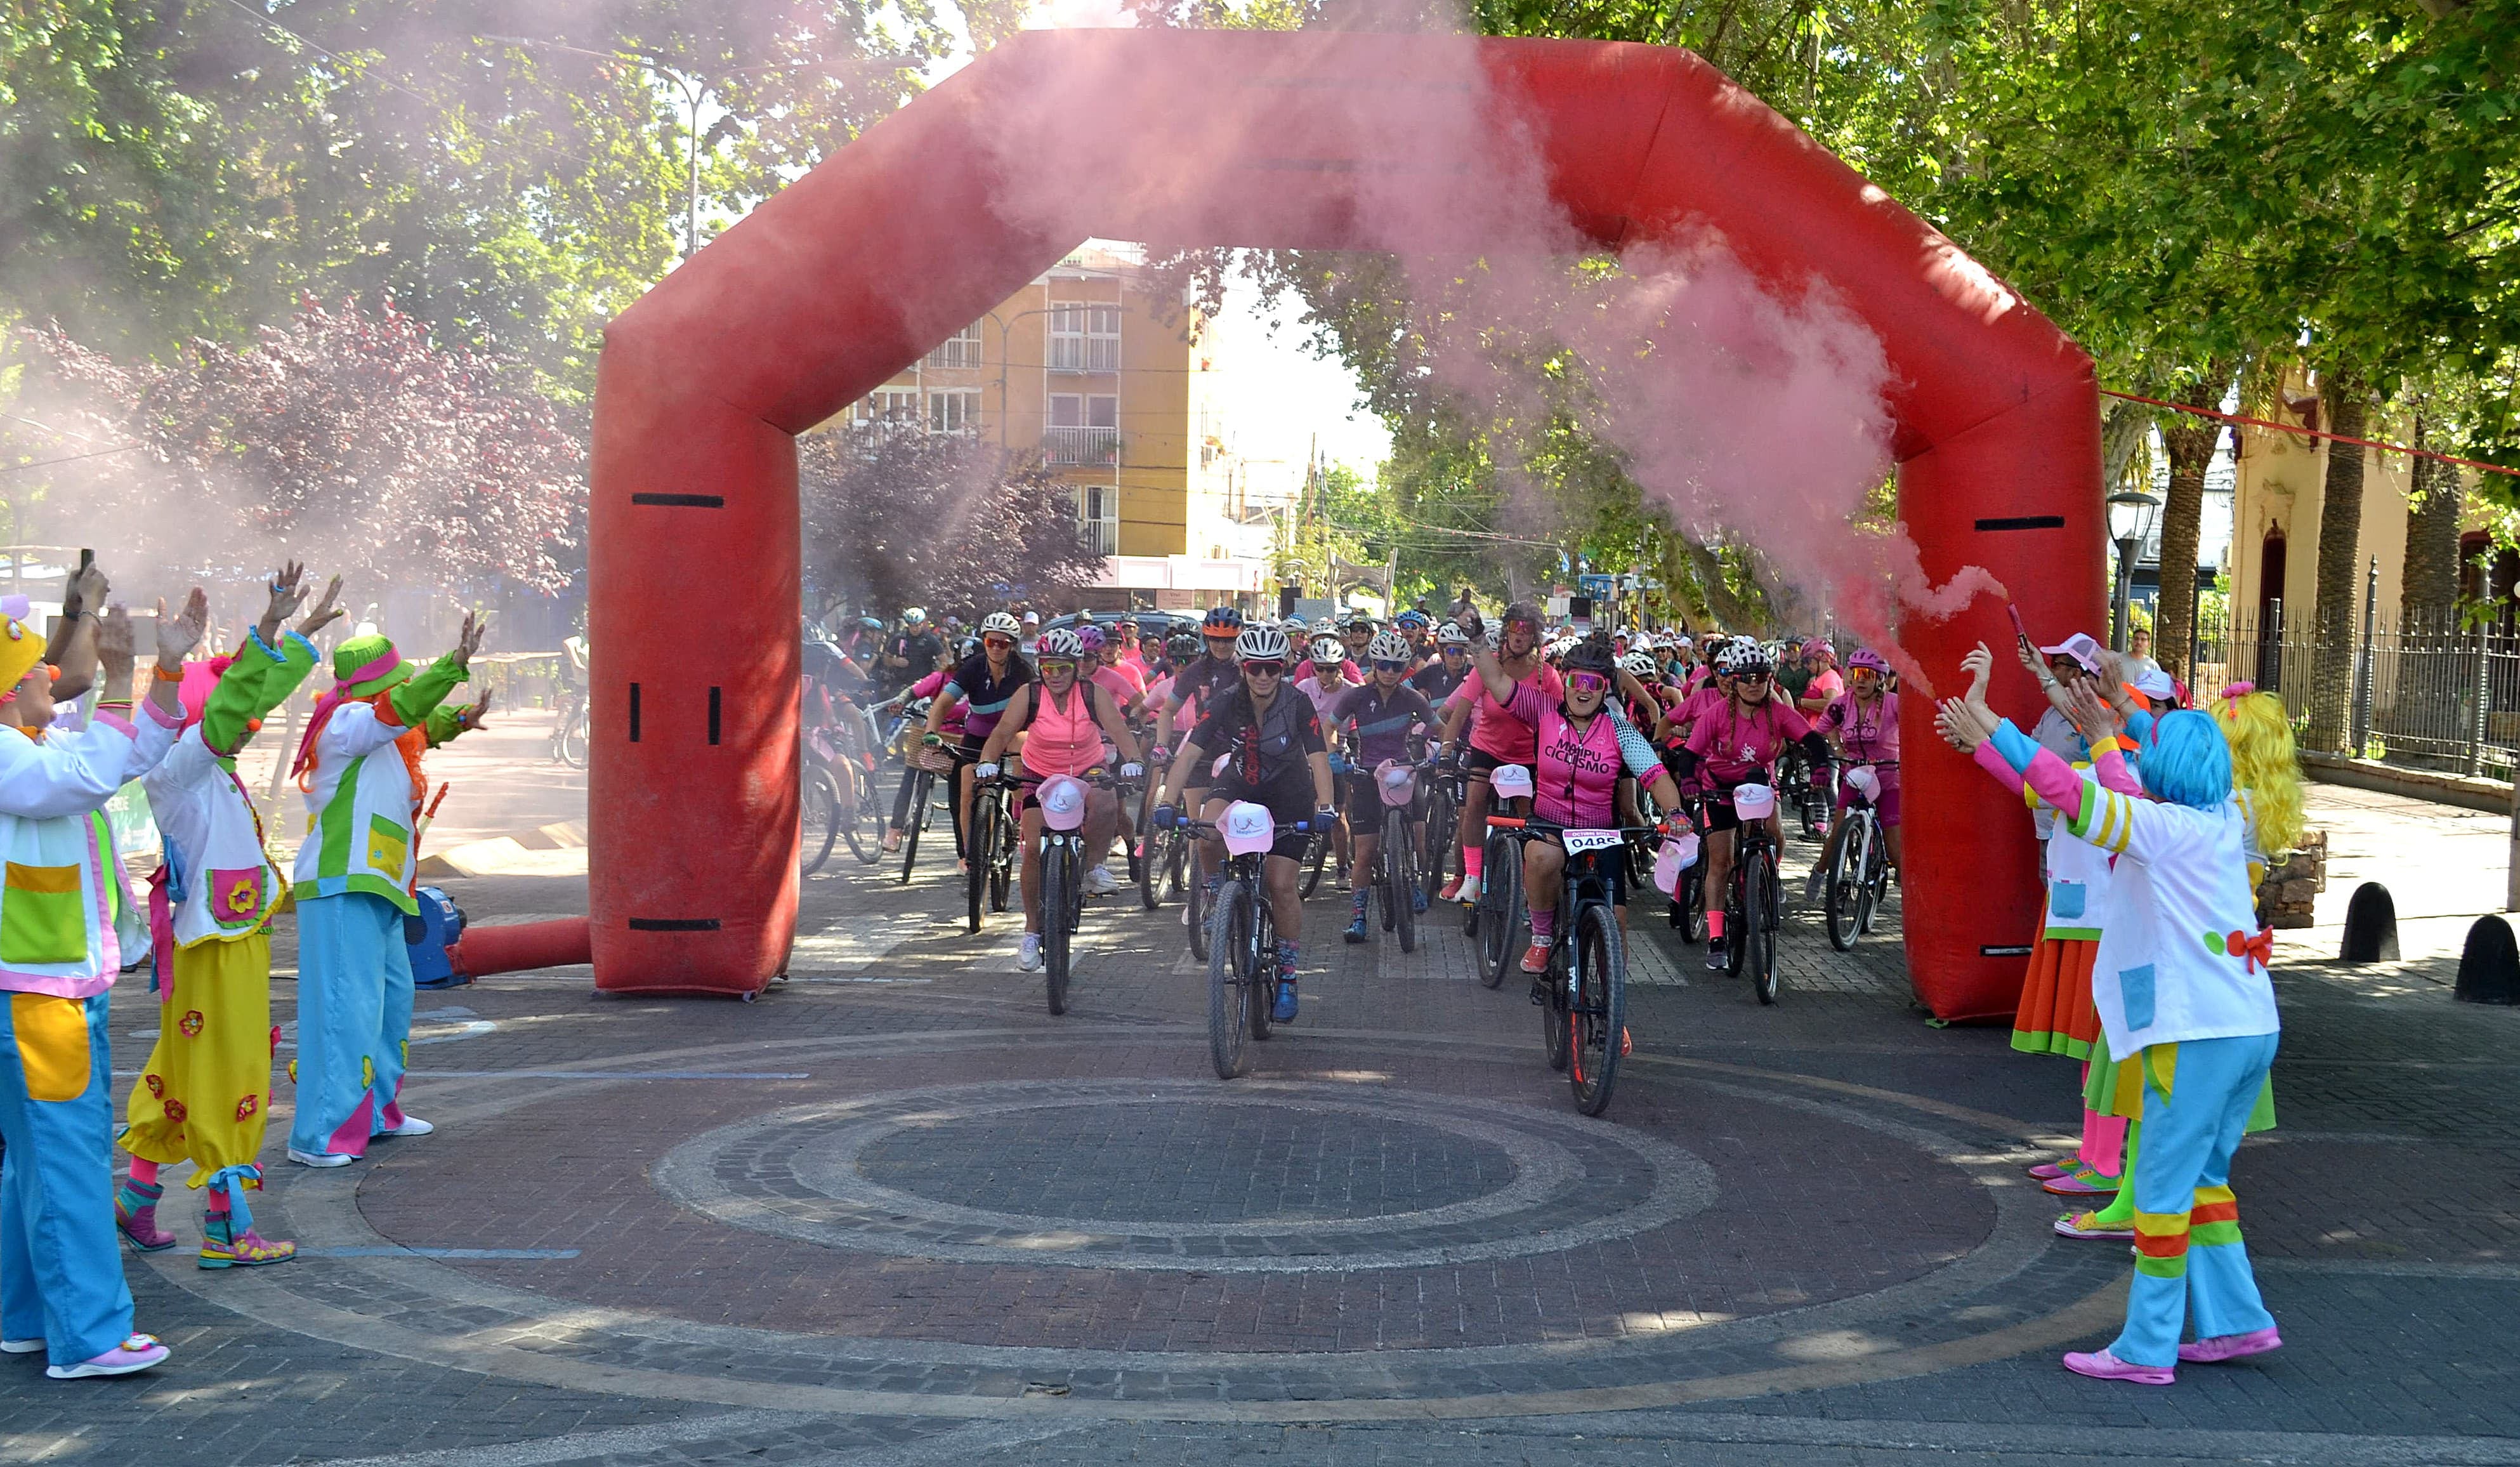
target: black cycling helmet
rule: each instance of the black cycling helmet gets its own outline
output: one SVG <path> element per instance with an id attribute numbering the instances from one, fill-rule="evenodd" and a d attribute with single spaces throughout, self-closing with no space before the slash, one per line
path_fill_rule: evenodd
<path id="1" fill-rule="evenodd" d="M 1177 661 L 1187 661 L 1198 657 L 1204 649 L 1201 638 L 1195 634 L 1181 632 L 1171 636 L 1165 643 L 1166 655 Z"/>
<path id="2" fill-rule="evenodd" d="M 1597 632 L 1568 650 L 1560 661 L 1561 671 L 1587 671 L 1614 677 L 1616 655 L 1610 640 L 1603 634 Z"/>
<path id="3" fill-rule="evenodd" d="M 1220 605 L 1209 609 L 1202 619 L 1202 631 L 1208 634 L 1238 634 L 1244 623 L 1240 611 L 1233 607 Z"/>

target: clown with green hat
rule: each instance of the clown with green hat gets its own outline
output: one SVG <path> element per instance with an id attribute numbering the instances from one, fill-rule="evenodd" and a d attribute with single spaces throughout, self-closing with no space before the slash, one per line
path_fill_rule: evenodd
<path id="1" fill-rule="evenodd" d="M 338 1167 L 363 1156 L 372 1136 L 423 1136 L 434 1127 L 398 1107 L 415 990 L 402 921 L 419 909 L 412 894 L 418 818 L 428 793 L 421 755 L 478 724 L 488 699 L 465 708 L 440 708 L 466 676 L 483 627 L 468 614 L 458 647 L 417 672 L 382 634 L 353 637 L 334 651 L 335 687 L 320 698 L 292 766 L 305 797 L 309 830 L 293 870 L 299 936 L 298 1056 L 292 1066 L 297 1103 L 287 1155 L 309 1167 Z"/>

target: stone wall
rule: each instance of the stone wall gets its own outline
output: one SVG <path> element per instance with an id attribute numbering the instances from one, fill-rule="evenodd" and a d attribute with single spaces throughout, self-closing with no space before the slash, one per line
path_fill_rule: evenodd
<path id="1" fill-rule="evenodd" d="M 2263 925 L 2277 929 L 2305 929 L 2314 926 L 2314 901 L 2326 885 L 2327 833 L 2323 830 L 2305 830 L 2299 847 L 2277 861 L 2268 873 L 2260 889 L 2259 913 Z"/>

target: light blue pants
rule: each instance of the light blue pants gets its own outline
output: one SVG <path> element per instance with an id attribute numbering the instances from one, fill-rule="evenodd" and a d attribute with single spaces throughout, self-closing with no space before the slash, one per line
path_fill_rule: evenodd
<path id="1" fill-rule="evenodd" d="M 2228 1183 L 2232 1159 L 2267 1078 L 2278 1043 L 2276 1034 L 2180 1041 L 2167 1097 L 2146 1077 L 2141 1137 L 2134 1171 L 2138 1261 L 2124 1330 L 2109 1350 L 2121 1360 L 2151 1366 L 2175 1366 L 2184 1313 L 2199 1339 L 2253 1332 L 2275 1324 L 2260 1298 L 2237 1222 L 2236 1203 Z"/>
<path id="2" fill-rule="evenodd" d="M 112 1110 L 107 994 L 77 1001 L 0 991 L 0 1139 L 5 1139 L 6 1159 L 0 1161 L 0 1339 L 45 1341 L 50 1364 L 74 1365 L 115 1349 L 132 1333 L 133 1304 L 123 1273 L 113 1214 Z M 83 1057 L 86 1084 L 74 1092 Z"/>
<path id="3" fill-rule="evenodd" d="M 402 913 L 384 898 L 366 892 L 298 900 L 299 963 L 295 1110 L 289 1145 L 299 1152 L 363 1156 L 370 1136 L 401 1123 L 398 1094 L 405 1067 L 414 992 Z"/>

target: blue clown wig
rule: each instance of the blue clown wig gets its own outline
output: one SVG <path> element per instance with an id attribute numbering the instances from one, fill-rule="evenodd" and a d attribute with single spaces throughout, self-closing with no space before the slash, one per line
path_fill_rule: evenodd
<path id="1" fill-rule="evenodd" d="M 2145 742 L 2136 768 L 2144 791 L 2163 802 L 2203 809 L 2219 808 L 2231 797 L 2232 781 L 2229 745 L 2211 715 L 2193 711 L 2177 711 L 2157 718 Z"/>

